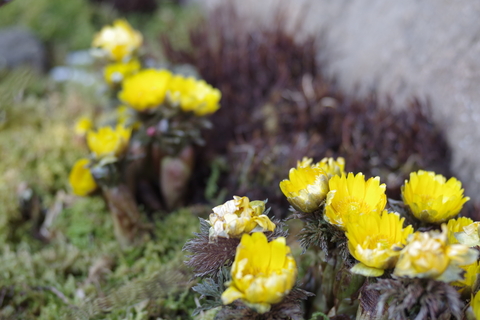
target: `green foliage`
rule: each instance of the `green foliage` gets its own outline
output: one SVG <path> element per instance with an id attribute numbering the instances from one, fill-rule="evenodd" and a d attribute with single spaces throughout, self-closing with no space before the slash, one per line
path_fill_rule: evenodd
<path id="1" fill-rule="evenodd" d="M 317 312 L 313 313 L 311 318 L 309 319 L 312 320 L 319 320 L 323 319 L 324 320 L 328 320 L 329 318 L 328 316 L 321 312 Z"/>
<path id="2" fill-rule="evenodd" d="M 6 235 L 14 231 L 8 226 L 12 221 L 21 219 L 18 210 L 18 203 L 16 191 L 21 183 L 25 183 L 38 193 L 42 200 L 42 207 L 49 207 L 57 191 L 68 189 L 68 175 L 71 167 L 76 160 L 85 155 L 86 150 L 81 141 L 75 138 L 72 128 L 76 120 L 83 114 L 91 113 L 99 99 L 94 96 L 93 88 L 84 88 L 71 86 L 57 87 L 46 78 L 36 75 L 29 70 L 21 68 L 0 76 L 0 153 L 2 157 L 0 164 L 0 239 Z"/>
<path id="3" fill-rule="evenodd" d="M 61 42 L 71 49 L 89 48 L 95 29 L 91 22 L 91 10 L 87 0 L 22 0 L 20 1 L 14 1 L 0 8 L 0 27 L 15 25 L 25 27 L 27 27 L 39 36 L 41 40 L 48 41 L 53 40 Z"/>
<path id="4" fill-rule="evenodd" d="M 201 283 L 191 288 L 202 296 L 200 297 L 207 300 L 202 301 L 202 305 L 196 308 L 193 315 L 197 315 L 202 312 L 222 306 L 221 295 L 226 290 L 224 283 L 231 280 L 230 268 L 223 267 L 218 273 L 218 277 L 209 278 L 205 278 Z"/>
<path id="5" fill-rule="evenodd" d="M 221 158 L 216 158 L 211 164 L 211 172 L 210 176 L 207 181 L 207 184 L 205 188 L 205 197 L 210 203 L 215 204 L 221 203 L 225 201 L 226 194 L 228 192 L 226 188 L 220 189 L 218 184 L 221 174 L 227 172 L 227 165 L 225 159 Z"/>

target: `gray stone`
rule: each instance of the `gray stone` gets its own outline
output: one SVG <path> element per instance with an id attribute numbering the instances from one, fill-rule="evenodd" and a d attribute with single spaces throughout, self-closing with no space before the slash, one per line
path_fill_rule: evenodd
<path id="1" fill-rule="evenodd" d="M 321 34 L 324 30 L 327 45 L 322 57 L 328 60 L 326 73 L 336 76 L 342 89 L 358 92 L 359 96 L 374 88 L 381 94 L 392 94 L 397 107 L 401 108 L 409 97 L 415 96 L 432 101 L 434 121 L 444 129 L 448 141 L 453 151 L 453 171 L 462 182 L 468 195 L 476 195 L 480 190 L 480 162 L 477 157 L 480 138 L 480 2 L 471 0 L 322 0 L 235 0 L 236 5 L 245 16 L 252 28 L 269 22 L 281 2 L 288 7 L 289 21 L 291 26 L 297 17 L 301 17 L 305 34 Z M 198 0 L 204 7 L 211 9 L 224 0 Z"/>
<path id="2" fill-rule="evenodd" d="M 0 29 L 0 70 L 7 69 L 11 69 L 19 66 L 26 65 L 30 66 L 34 69 L 39 72 L 45 71 L 46 65 L 46 53 L 44 47 L 37 37 L 27 30 L 16 28 L 6 28 L 4 29 Z"/>

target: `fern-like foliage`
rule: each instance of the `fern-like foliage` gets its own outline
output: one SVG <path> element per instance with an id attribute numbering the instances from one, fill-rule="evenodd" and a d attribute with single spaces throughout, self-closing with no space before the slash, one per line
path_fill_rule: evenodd
<path id="1" fill-rule="evenodd" d="M 201 306 L 197 307 L 192 314 L 193 316 L 197 315 L 202 311 L 210 310 L 210 309 L 222 306 L 221 296 L 225 289 L 225 282 L 230 281 L 231 278 L 230 273 L 230 268 L 222 267 L 218 273 L 217 277 L 206 278 L 199 284 L 191 288 L 202 296 L 199 298 L 205 298 Z"/>
<path id="2" fill-rule="evenodd" d="M 230 267 L 234 260 L 237 246 L 240 242 L 240 238 L 227 238 L 219 237 L 214 241 L 210 241 L 209 236 L 209 232 L 210 224 L 205 220 L 200 218 L 200 232 L 194 234 L 194 238 L 188 241 L 182 249 L 191 253 L 189 260 L 185 262 L 186 265 L 193 268 L 195 277 L 215 276 L 219 272 L 222 267 Z M 273 220 L 277 228 L 272 232 L 265 232 L 268 239 L 270 241 L 281 236 L 288 237 L 288 232 L 284 229 L 285 223 Z"/>

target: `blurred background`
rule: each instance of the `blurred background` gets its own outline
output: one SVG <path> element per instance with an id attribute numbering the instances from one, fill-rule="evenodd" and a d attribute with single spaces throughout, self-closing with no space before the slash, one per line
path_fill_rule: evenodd
<path id="1" fill-rule="evenodd" d="M 198 216 L 205 217 L 211 208 L 238 194 L 254 199 L 268 199 L 274 215 L 281 219 L 288 215 L 288 204 L 277 185 L 304 155 L 319 160 L 324 157 L 345 157 L 347 171 L 362 172 L 368 177 L 378 175 L 387 185 L 387 196 L 399 200 L 401 186 L 411 171 L 424 169 L 459 178 L 471 200 L 464 212 L 478 219 L 478 192 L 480 188 L 480 165 L 477 159 L 477 146 L 480 139 L 480 2 L 464 0 L 455 1 L 315 0 L 190 0 L 15 0 L 0 2 L 0 157 L 0 261 L 4 274 L 0 280 L 0 319 L 56 319 L 63 308 L 82 305 L 74 318 L 87 319 L 113 309 L 109 319 L 187 318 L 196 305 L 195 296 L 185 288 L 165 298 L 166 288 L 153 298 L 163 301 L 134 308 L 126 307 L 149 294 L 143 281 L 157 275 L 158 270 L 179 268 L 184 258 L 181 247 L 198 227 Z M 204 132 L 206 146 L 198 149 L 193 178 L 189 186 L 187 207 L 175 216 L 157 210 L 139 199 L 143 211 L 158 227 L 158 239 L 126 253 L 118 251 L 113 237 L 106 207 L 98 198 L 75 198 L 70 195 L 68 175 L 73 163 L 86 152 L 75 138 L 72 127 L 83 114 L 100 119 L 109 104 L 102 73 L 89 51 L 94 34 L 118 18 L 124 18 L 145 37 L 141 55 L 148 67 L 165 67 L 197 75 L 222 91 L 221 109 L 210 117 L 214 128 Z M 107 293 L 118 289 L 139 294 L 124 299 Z M 83 304 L 88 300 L 107 296 L 108 303 Z"/>

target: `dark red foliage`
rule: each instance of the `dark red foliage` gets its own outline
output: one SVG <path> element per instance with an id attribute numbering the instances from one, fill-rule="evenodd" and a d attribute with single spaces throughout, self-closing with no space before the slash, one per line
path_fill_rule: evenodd
<path id="1" fill-rule="evenodd" d="M 212 14 L 199 26 L 190 33 L 192 50 L 176 50 L 167 37 L 161 37 L 167 58 L 174 63 L 189 63 L 196 67 L 207 82 L 220 89 L 222 93 L 221 109 L 211 117 L 214 129 L 206 133 L 207 143 L 200 156 L 198 168 L 205 168 L 205 163 L 220 155 L 225 157 L 229 165 L 229 171 L 220 183 L 232 194 L 248 196 L 252 199 L 269 199 L 273 209 L 279 216 L 278 206 L 288 208 L 287 204 L 278 187 L 280 181 L 288 177 L 289 168 L 304 156 L 312 157 L 317 161 L 326 156 L 344 156 L 348 171 L 363 172 L 367 177 L 379 175 L 388 188 L 387 192 L 390 197 L 399 199 L 401 185 L 412 170 L 427 169 L 449 176 L 450 152 L 440 129 L 430 122 L 429 106 L 414 99 L 400 111 L 380 105 L 375 94 L 361 100 L 338 90 L 333 82 L 321 77 L 322 64 L 315 59 L 323 44 L 312 38 L 297 41 L 294 35 L 285 31 L 283 25 L 282 12 L 278 12 L 276 22 L 268 28 L 248 30 L 240 17 L 231 6 L 225 5 Z M 198 169 L 194 189 L 204 191 L 200 181 L 204 181 L 209 172 Z"/>
<path id="2" fill-rule="evenodd" d="M 105 2 L 110 4 L 114 7 L 121 12 L 150 12 L 156 9 L 157 5 L 157 1 L 153 0 L 90 0 L 93 2 Z"/>

